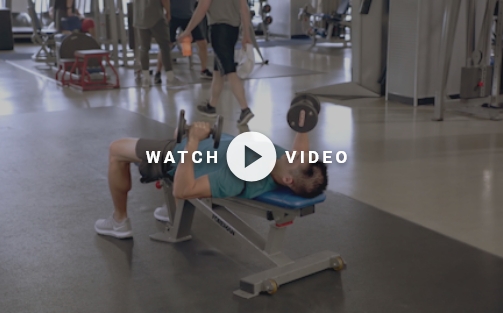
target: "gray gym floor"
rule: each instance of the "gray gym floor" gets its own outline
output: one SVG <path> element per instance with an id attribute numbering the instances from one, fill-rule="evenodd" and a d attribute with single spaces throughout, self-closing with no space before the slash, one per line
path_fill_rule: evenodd
<path id="1" fill-rule="evenodd" d="M 2 269 L 0 312 L 304 312 L 500 312 L 503 308 L 503 263 L 502 259 L 419 226 L 338 193 L 328 192 L 326 202 L 318 206 L 316 214 L 297 220 L 289 231 L 286 252 L 295 258 L 326 249 L 340 252 L 348 264 L 347 269 L 340 273 L 329 270 L 281 287 L 275 296 L 265 295 L 249 301 L 232 296 L 240 278 L 270 267 L 253 250 L 237 245 L 227 233 L 197 213 L 193 227 L 193 241 L 175 245 L 153 242 L 147 237 L 160 226 L 153 218 L 153 209 L 162 204 L 162 194 L 151 185 L 141 185 L 134 170 L 134 186 L 130 196 L 129 210 L 135 233 L 135 239 L 122 241 L 99 236 L 94 233 L 93 224 L 97 218 L 107 216 L 112 210 L 106 176 L 108 143 L 124 136 L 164 138 L 173 132 L 171 127 L 120 108 L 111 107 L 73 110 L 48 113 L 30 113 L 0 117 L 0 136 L 2 140 L 0 167 L 4 183 L 1 189 L 0 265 Z M 259 229 L 266 229 L 267 222 L 250 220 Z"/>

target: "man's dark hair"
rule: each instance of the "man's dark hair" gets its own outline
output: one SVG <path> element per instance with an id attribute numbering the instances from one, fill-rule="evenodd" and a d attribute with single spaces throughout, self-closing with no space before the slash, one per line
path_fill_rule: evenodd
<path id="1" fill-rule="evenodd" d="M 293 191 L 298 195 L 305 198 L 313 198 L 323 193 L 326 189 L 328 182 L 327 172 L 327 168 L 325 164 L 320 161 L 314 163 L 310 163 L 308 167 L 304 169 L 299 169 L 294 175 L 294 182 L 292 188 Z"/>

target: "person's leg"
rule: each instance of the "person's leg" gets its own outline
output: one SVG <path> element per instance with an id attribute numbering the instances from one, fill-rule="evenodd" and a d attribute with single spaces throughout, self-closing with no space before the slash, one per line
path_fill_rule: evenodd
<path id="1" fill-rule="evenodd" d="M 129 138 L 125 138 L 113 142 L 110 146 L 109 157 L 108 183 L 114 205 L 114 218 L 119 222 L 126 218 L 127 218 L 127 197 L 128 193 L 131 189 L 131 181 L 130 164 L 141 161 L 136 154 L 136 145 L 139 139 Z"/>
<path id="2" fill-rule="evenodd" d="M 157 61 L 156 72 L 156 76 L 159 72 L 160 75 L 163 66 L 162 59 L 162 53 L 159 51 L 157 55 Z"/>
<path id="3" fill-rule="evenodd" d="M 231 72 L 233 73 L 228 73 L 227 76 L 231 90 L 234 95 L 238 101 L 242 110 L 244 110 L 248 108 L 247 102 L 245 94 L 244 84 L 240 77 L 238 76 L 236 72 Z"/>
<path id="4" fill-rule="evenodd" d="M 224 76 L 222 76 L 220 71 L 214 68 L 212 83 L 211 87 L 211 91 L 210 106 L 214 108 L 216 107 L 220 99 L 220 96 L 222 92 L 224 83 Z"/>
<path id="5" fill-rule="evenodd" d="M 142 161 L 136 156 L 136 145 L 139 139 L 125 138 L 113 142 L 110 146 L 109 153 L 109 159 L 108 180 L 109 188 L 114 206 L 114 212 L 109 218 L 98 220 L 95 224 L 95 230 L 98 234 L 112 236 L 118 238 L 127 238 L 132 237 L 132 230 L 130 222 L 127 216 L 127 201 L 128 193 L 131 188 L 131 183 L 130 164 L 134 162 L 138 162 Z"/>
<path id="6" fill-rule="evenodd" d="M 220 48 L 223 46 L 218 44 L 221 40 L 220 28 L 221 24 L 211 25 L 209 30 L 212 43 L 213 42 L 217 42 L 217 46 L 212 46 L 215 54 L 214 69 L 211 88 L 211 94 L 209 102 L 205 104 L 197 106 L 197 110 L 201 113 L 208 116 L 212 117 L 216 115 L 216 107 L 219 101 L 222 90 L 223 90 L 224 78 L 221 73 L 223 73 L 221 63 L 218 57 L 222 54 Z"/>
<path id="7" fill-rule="evenodd" d="M 169 28 L 170 48 L 170 52 L 172 49 L 173 45 L 176 40 L 176 31 L 178 27 L 179 21 L 178 19 L 172 17 L 172 18 L 169 23 Z M 161 72 L 163 65 L 163 56 L 161 51 L 160 50 L 157 56 L 157 65 L 155 77 L 154 79 L 156 84 L 160 84 L 162 83 Z"/>
<path id="8" fill-rule="evenodd" d="M 250 119 L 254 116 L 248 106 L 245 94 L 244 84 L 240 77 L 236 74 L 236 64 L 234 58 L 234 48 L 239 37 L 239 28 L 225 24 L 221 24 L 219 27 L 219 36 L 212 35 L 212 45 L 219 62 L 223 75 L 227 76 L 232 93 L 236 98 L 241 108 L 241 113 L 237 124 L 241 126 L 247 124 Z"/>
<path id="9" fill-rule="evenodd" d="M 198 40 L 200 41 L 196 41 L 196 43 L 198 47 L 198 54 L 200 58 L 201 64 L 201 70 L 203 71 L 207 70 L 207 61 L 208 57 L 207 50 L 207 44 L 206 40 Z"/>
<path id="10" fill-rule="evenodd" d="M 198 25 L 197 27 L 192 30 L 192 36 L 198 47 L 198 52 L 201 63 L 201 78 L 211 79 L 212 78 L 212 74 L 207 68 L 207 62 L 208 56 L 207 51 L 208 47 L 206 39 L 203 34 L 201 30 L 201 25 Z M 188 24 L 190 20 L 186 20 L 187 25 Z"/>
<path id="11" fill-rule="evenodd" d="M 152 32 L 148 29 L 138 29 L 138 37 L 140 46 L 139 50 L 140 54 L 140 63 L 141 65 L 143 85 L 150 85 L 150 75 L 149 70 L 150 62 L 150 58 L 149 54 L 151 46 Z"/>
<path id="12" fill-rule="evenodd" d="M 155 39 L 160 49 L 162 60 L 166 73 L 168 82 L 174 82 L 175 78 L 172 67 L 170 35 L 168 31 L 168 28 L 164 19 L 163 19 L 152 28 L 152 32 Z"/>

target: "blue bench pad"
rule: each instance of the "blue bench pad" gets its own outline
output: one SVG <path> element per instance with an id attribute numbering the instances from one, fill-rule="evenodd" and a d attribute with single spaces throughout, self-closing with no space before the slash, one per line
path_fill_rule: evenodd
<path id="1" fill-rule="evenodd" d="M 296 210 L 311 206 L 325 201 L 326 197 L 324 194 L 318 196 L 310 199 L 301 197 L 293 193 L 290 189 L 284 188 L 280 188 L 273 191 L 265 193 L 253 199 L 255 200 L 287 209 Z"/>

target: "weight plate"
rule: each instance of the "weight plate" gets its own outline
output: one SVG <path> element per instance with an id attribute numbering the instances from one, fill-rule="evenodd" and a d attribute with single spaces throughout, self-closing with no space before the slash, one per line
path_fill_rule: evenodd
<path id="1" fill-rule="evenodd" d="M 262 12 L 266 13 L 270 13 L 271 11 L 271 6 L 268 4 L 267 4 L 263 6 L 262 11 Z"/>
<path id="2" fill-rule="evenodd" d="M 176 137 L 177 143 L 180 143 L 185 133 L 186 120 L 185 119 L 185 111 L 183 110 L 181 110 L 179 114 L 177 129 L 177 139 Z"/>
<path id="3" fill-rule="evenodd" d="M 90 50 L 101 49 L 99 43 L 92 37 L 82 33 L 72 33 L 64 38 L 59 45 L 58 51 L 58 55 L 59 59 L 75 59 L 74 53 L 78 50 Z M 100 62 L 96 59 L 90 59 L 88 66 L 99 66 Z"/>
<path id="4" fill-rule="evenodd" d="M 316 110 L 319 113 L 321 109 L 321 106 L 319 101 L 317 97 L 311 94 L 303 93 L 305 94 L 300 94 L 295 97 L 291 102 L 291 104 L 292 106 L 302 100 L 308 101 Z"/>
<path id="5" fill-rule="evenodd" d="M 223 117 L 219 115 L 217 118 L 217 121 L 214 127 L 213 137 L 214 143 L 214 145 L 213 145 L 215 149 L 218 149 L 221 137 L 223 126 Z"/>
<path id="6" fill-rule="evenodd" d="M 298 103 L 290 108 L 287 115 L 287 121 L 289 126 L 295 131 L 301 133 L 305 133 L 311 131 L 316 125 L 318 121 L 318 114 L 312 106 L 312 105 L 305 103 Z M 305 112 L 304 125 L 302 126 L 299 125 L 299 118 L 303 110 Z"/>

